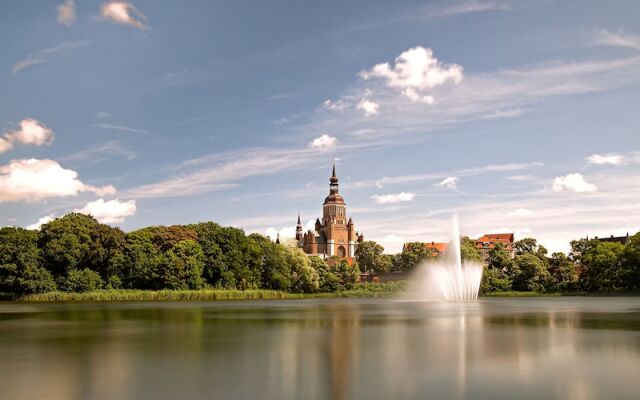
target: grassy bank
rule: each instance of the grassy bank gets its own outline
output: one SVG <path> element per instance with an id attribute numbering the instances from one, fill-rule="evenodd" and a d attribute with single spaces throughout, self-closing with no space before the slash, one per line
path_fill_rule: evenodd
<path id="1" fill-rule="evenodd" d="M 370 283 L 358 284 L 353 289 L 328 293 L 322 293 L 302 294 L 271 290 L 236 290 L 214 289 L 190 290 L 161 290 L 157 291 L 121 289 L 101 290 L 81 293 L 53 292 L 23 296 L 14 300 L 22 302 L 70 302 L 123 301 L 213 301 L 236 300 L 283 299 L 328 298 L 340 297 L 347 298 L 367 297 L 372 298 L 390 296 L 403 290 L 405 286 L 403 282 L 391 282 L 376 284 Z"/>

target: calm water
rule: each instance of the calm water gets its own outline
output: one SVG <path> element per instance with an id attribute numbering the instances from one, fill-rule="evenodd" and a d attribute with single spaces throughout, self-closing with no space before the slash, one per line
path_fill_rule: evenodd
<path id="1" fill-rule="evenodd" d="M 0 399 L 427 399 L 466 398 L 475 399 L 640 399 L 640 298 L 543 298 L 539 299 L 487 299 L 467 304 L 419 303 L 382 300 L 321 300 L 202 303 L 134 303 L 35 305 L 0 303 Z"/>

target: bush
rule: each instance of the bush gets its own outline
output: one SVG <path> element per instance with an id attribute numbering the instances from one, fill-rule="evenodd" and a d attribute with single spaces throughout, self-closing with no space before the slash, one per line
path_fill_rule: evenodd
<path id="1" fill-rule="evenodd" d="M 72 270 L 66 277 L 61 279 L 59 286 L 62 291 L 71 292 L 86 292 L 98 290 L 104 288 L 104 282 L 98 273 L 87 268 L 80 270 Z"/>

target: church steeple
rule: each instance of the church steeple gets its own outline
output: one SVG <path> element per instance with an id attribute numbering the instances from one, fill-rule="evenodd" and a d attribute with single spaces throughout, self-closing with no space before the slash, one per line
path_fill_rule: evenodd
<path id="1" fill-rule="evenodd" d="M 296 239 L 300 244 L 302 241 L 304 236 L 303 229 L 301 222 L 300 213 L 298 213 L 298 216 L 296 228 Z"/>
<path id="2" fill-rule="evenodd" d="M 330 179 L 330 194 L 338 193 L 339 191 L 338 187 L 339 185 L 335 167 L 335 160 L 333 164 L 332 175 Z"/>

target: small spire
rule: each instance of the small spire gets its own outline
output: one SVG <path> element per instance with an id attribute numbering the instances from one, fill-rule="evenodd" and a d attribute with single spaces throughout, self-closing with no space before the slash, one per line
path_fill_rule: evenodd
<path id="1" fill-rule="evenodd" d="M 335 165 L 335 158 L 333 162 L 332 178 L 337 178 L 336 174 Z"/>
<path id="2" fill-rule="evenodd" d="M 275 243 L 277 244 L 280 244 L 280 235 L 278 232 L 276 241 Z"/>
<path id="3" fill-rule="evenodd" d="M 300 213 L 298 213 L 297 224 L 297 225 L 301 225 L 301 220 Z"/>

